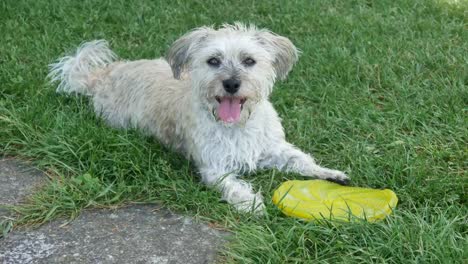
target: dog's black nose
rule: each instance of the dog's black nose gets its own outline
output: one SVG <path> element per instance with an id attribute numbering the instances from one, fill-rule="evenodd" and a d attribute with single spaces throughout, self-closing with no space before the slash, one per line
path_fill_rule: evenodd
<path id="1" fill-rule="evenodd" d="M 225 90 L 226 91 L 231 94 L 234 94 L 240 89 L 241 81 L 236 79 L 228 79 L 222 81 L 223 85 L 223 86 Z"/>

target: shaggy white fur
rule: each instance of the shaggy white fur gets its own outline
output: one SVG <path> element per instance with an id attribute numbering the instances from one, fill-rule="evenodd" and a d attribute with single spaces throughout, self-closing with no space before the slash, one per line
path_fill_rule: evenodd
<path id="1" fill-rule="evenodd" d="M 196 163 L 204 183 L 221 191 L 223 199 L 242 211 L 262 212 L 264 206 L 261 194 L 254 192 L 248 183 L 238 178 L 241 173 L 252 172 L 259 168 L 273 168 L 345 183 L 349 179 L 343 172 L 324 168 L 316 164 L 311 156 L 302 152 L 287 142 L 278 116 L 268 99 L 276 79 L 284 79 L 292 68 L 298 57 L 298 51 L 289 39 L 255 27 L 237 23 L 233 25 L 224 25 L 217 30 L 209 27 L 198 28 L 184 35 L 173 44 L 165 59 L 129 61 L 115 61 L 116 57 L 103 40 L 89 42 L 80 46 L 75 55 L 64 57 L 51 66 L 50 77 L 52 81 L 59 81 L 58 92 L 85 94 L 91 96 L 96 113 L 113 126 L 123 128 L 136 127 L 156 137 L 163 143 L 183 153 Z"/>

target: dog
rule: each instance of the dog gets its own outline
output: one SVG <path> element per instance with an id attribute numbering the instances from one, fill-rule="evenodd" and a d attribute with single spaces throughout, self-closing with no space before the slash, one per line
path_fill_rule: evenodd
<path id="1" fill-rule="evenodd" d="M 319 166 L 310 155 L 305 153 L 286 141 L 280 118 L 269 100 L 275 81 L 285 79 L 298 59 L 299 51 L 289 39 L 253 25 L 235 23 L 222 25 L 218 28 L 210 27 L 201 27 L 188 32 L 173 43 L 165 58 L 131 61 L 118 60 L 116 55 L 110 50 L 106 41 L 98 40 L 82 44 L 74 55 L 63 57 L 50 66 L 49 80 L 58 83 L 57 91 L 69 94 L 81 94 L 91 97 L 95 112 L 111 126 L 119 128 L 137 128 L 156 138 L 165 145 L 183 154 L 195 162 L 203 183 L 220 191 L 223 199 L 242 212 L 262 213 L 264 209 L 263 196 L 258 192 L 254 192 L 250 184 L 238 177 L 242 174 L 250 173 L 258 169 L 267 169 L 271 168 L 346 184 L 350 180 L 344 172 Z"/>

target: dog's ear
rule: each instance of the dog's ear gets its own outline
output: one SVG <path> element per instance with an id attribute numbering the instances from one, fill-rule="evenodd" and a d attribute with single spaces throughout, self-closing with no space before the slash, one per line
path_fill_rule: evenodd
<path id="1" fill-rule="evenodd" d="M 289 39 L 285 37 L 280 36 L 266 30 L 262 30 L 256 33 L 260 43 L 268 50 L 273 54 L 274 60 L 273 65 L 276 74 L 278 78 L 282 80 L 285 79 L 295 63 L 298 61 L 299 51 Z"/>
<path id="2" fill-rule="evenodd" d="M 166 58 L 168 62 L 172 69 L 173 74 L 175 79 L 180 79 L 182 72 L 186 69 L 190 62 L 192 55 L 201 45 L 208 35 L 213 29 L 209 27 L 200 27 L 189 32 L 184 35 L 174 42 L 167 53 Z"/>

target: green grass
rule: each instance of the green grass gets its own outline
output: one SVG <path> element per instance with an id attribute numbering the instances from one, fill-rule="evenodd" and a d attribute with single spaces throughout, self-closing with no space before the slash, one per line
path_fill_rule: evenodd
<path id="1" fill-rule="evenodd" d="M 31 198 L 27 204 L 13 209 L 19 214 L 15 225 L 43 223 L 58 217 L 76 217 L 83 208 L 118 206 L 125 203 L 162 203 L 171 209 L 229 229 L 234 233 L 223 257 L 229 263 L 462 263 L 468 260 L 467 224 L 468 96 L 468 3 L 463 1 L 383 0 L 260 1 L 253 3 L 249 1 L 86 1 L 56 0 L 18 1 L 9 0 L 0 2 L 0 153 L 28 160 L 48 173 L 51 183 Z M 119 131 L 108 127 L 95 116 L 87 99 L 57 95 L 45 79 L 48 64 L 83 41 L 101 38 L 109 40 L 113 49 L 124 59 L 154 58 L 162 55 L 177 37 L 193 27 L 240 20 L 266 27 L 293 40 L 303 53 L 287 81 L 278 84 L 271 99 L 283 120 L 288 140 L 314 155 L 325 166 L 346 170 L 358 186 L 393 189 L 401 200 L 392 217 L 377 224 L 306 223 L 283 216 L 271 203 L 267 202 L 268 215 L 260 219 L 238 214 L 226 204 L 219 202 L 219 194 L 198 184 L 199 177 L 190 162 L 135 131 Z M 299 177 L 274 171 L 261 171 L 249 179 L 270 200 L 272 192 L 282 181 Z M 12 223 L 3 223 L 3 232 L 9 231 Z"/>

